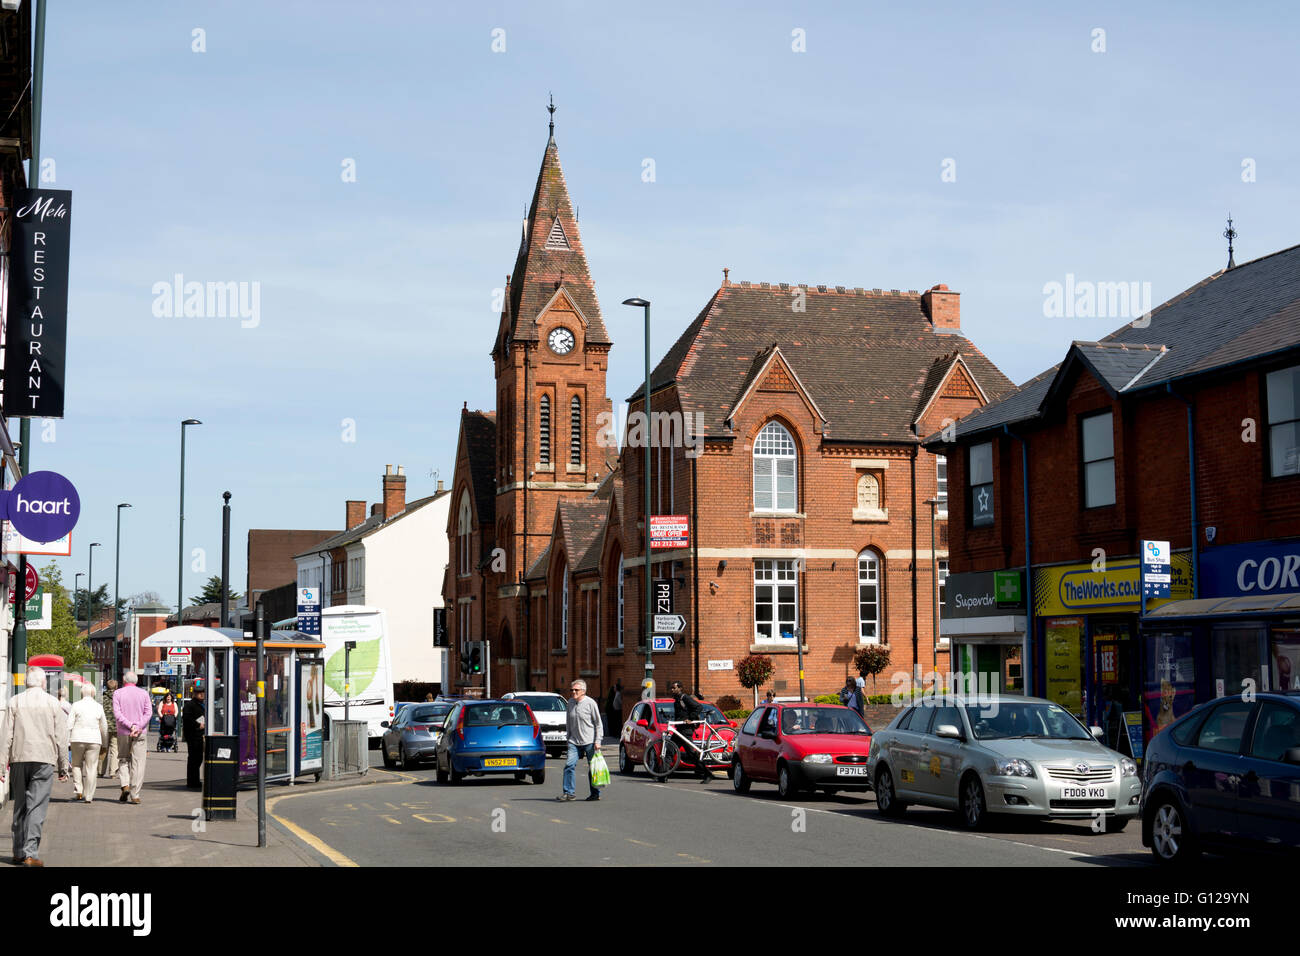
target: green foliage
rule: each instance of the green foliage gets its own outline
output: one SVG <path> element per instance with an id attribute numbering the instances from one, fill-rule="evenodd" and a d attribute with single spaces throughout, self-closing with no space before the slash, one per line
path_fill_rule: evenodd
<path id="1" fill-rule="evenodd" d="M 220 603 L 222 598 L 221 579 L 219 575 L 212 575 L 205 584 L 200 594 L 190 598 L 190 605 L 193 606 L 212 603 Z M 231 607 L 236 606 L 240 594 L 232 589 L 229 596 Z"/>
<path id="2" fill-rule="evenodd" d="M 724 715 L 730 720 L 740 722 L 745 720 L 752 712 L 751 709 L 739 709 L 724 711 Z"/>
<path id="3" fill-rule="evenodd" d="M 739 679 L 742 686 L 752 690 L 767 682 L 771 677 L 774 671 L 774 664 L 771 658 L 765 655 L 754 654 L 746 657 L 737 665 L 736 670 Z"/>
<path id="4" fill-rule="evenodd" d="M 826 694 L 816 696 L 812 699 L 812 703 L 825 704 L 839 704 L 840 702 L 838 694 Z"/>
<path id="5" fill-rule="evenodd" d="M 91 664 L 91 654 L 84 636 L 78 630 L 72 614 L 72 606 L 67 590 L 63 585 L 61 573 L 56 563 L 52 562 L 45 567 L 38 570 L 45 592 L 51 595 L 51 628 L 47 630 L 28 631 L 28 657 L 40 654 L 56 654 L 63 657 L 66 671 L 78 670 Z"/>

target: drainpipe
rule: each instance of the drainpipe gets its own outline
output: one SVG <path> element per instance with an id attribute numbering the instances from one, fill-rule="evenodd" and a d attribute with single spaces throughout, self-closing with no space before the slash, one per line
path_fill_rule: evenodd
<path id="1" fill-rule="evenodd" d="M 916 466 L 919 453 L 919 440 L 912 445 L 912 454 L 910 463 L 911 501 L 911 554 L 912 644 L 914 667 L 914 689 L 920 685 L 919 674 L 920 669 L 919 650 L 917 540 L 916 489 Z"/>
<path id="2" fill-rule="evenodd" d="M 1033 602 L 1032 569 L 1032 542 L 1029 503 L 1029 481 L 1027 457 L 1027 442 L 1025 438 L 1011 431 L 1008 425 L 1003 425 L 1003 431 L 1006 436 L 1013 438 L 1020 443 L 1022 454 L 1022 496 L 1023 502 L 1025 555 L 1024 568 L 1025 579 L 1022 586 L 1022 594 L 1026 607 L 1026 648 L 1031 655 L 1035 648 L 1035 622 Z M 1034 661 L 1034 668 L 1026 667 L 1021 671 L 1037 675 L 1037 661 Z M 1038 691 L 1043 688 L 1031 688 L 1026 686 L 1026 695 L 1032 690 Z M 1026 666 L 1031 662 L 1025 661 Z"/>
<path id="3" fill-rule="evenodd" d="M 698 554 L 699 529 L 698 508 L 698 457 L 692 459 L 691 476 L 692 487 L 691 498 L 691 538 L 693 589 L 692 611 L 693 627 L 693 669 L 694 687 L 698 689 L 700 685 L 699 661 L 700 655 L 700 624 Z"/>
<path id="4" fill-rule="evenodd" d="M 1192 557 L 1191 567 L 1192 581 L 1192 599 L 1199 598 L 1199 516 L 1197 503 L 1195 463 L 1194 412 L 1192 402 L 1186 397 L 1173 390 L 1172 382 L 1166 382 L 1167 393 L 1183 402 L 1186 407 L 1187 435 L 1187 442 L 1189 461 L 1189 484 Z"/>

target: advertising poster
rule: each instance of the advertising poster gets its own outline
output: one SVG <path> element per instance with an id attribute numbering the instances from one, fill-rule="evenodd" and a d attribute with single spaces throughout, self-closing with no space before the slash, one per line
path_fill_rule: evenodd
<path id="1" fill-rule="evenodd" d="M 300 665 L 299 696 L 299 742 L 298 765 L 299 772 L 323 769 L 323 747 L 324 729 L 323 720 L 324 664 L 319 661 L 303 661 Z"/>
<path id="2" fill-rule="evenodd" d="M 250 658 L 239 660 L 238 693 L 237 698 L 239 710 L 238 738 L 239 742 L 239 773 L 240 777 L 257 776 L 257 723 L 256 662 Z"/>
<path id="3" fill-rule="evenodd" d="M 1277 690 L 1300 690 L 1300 630 L 1284 631 L 1274 629 L 1271 650 L 1272 681 L 1271 687 Z"/>
<path id="4" fill-rule="evenodd" d="M 1194 705 L 1194 671 L 1192 637 L 1185 633 L 1159 633 L 1152 637 L 1146 663 L 1146 673 L 1144 677 L 1143 710 L 1145 716 L 1146 738 L 1150 739 L 1189 710 Z"/>
<path id="5" fill-rule="evenodd" d="M 1083 620 L 1078 618 L 1051 619 L 1045 623 L 1046 647 L 1045 657 L 1047 698 L 1059 704 L 1072 713 L 1080 716 L 1083 712 L 1083 679 L 1082 664 Z"/>

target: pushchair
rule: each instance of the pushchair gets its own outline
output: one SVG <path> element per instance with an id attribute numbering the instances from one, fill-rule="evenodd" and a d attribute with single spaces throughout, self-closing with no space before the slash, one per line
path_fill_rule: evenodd
<path id="1" fill-rule="evenodd" d="M 177 752 L 176 729 L 177 719 L 175 715 L 165 714 L 160 716 L 159 723 L 158 752 Z"/>

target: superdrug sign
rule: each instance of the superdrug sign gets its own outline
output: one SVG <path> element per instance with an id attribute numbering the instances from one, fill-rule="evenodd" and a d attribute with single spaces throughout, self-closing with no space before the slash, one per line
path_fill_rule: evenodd
<path id="1" fill-rule="evenodd" d="M 70 190 L 25 189 L 16 191 L 12 205 L 12 234 L 4 371 L 4 413 L 9 416 L 55 418 L 64 417 L 71 198 Z"/>

